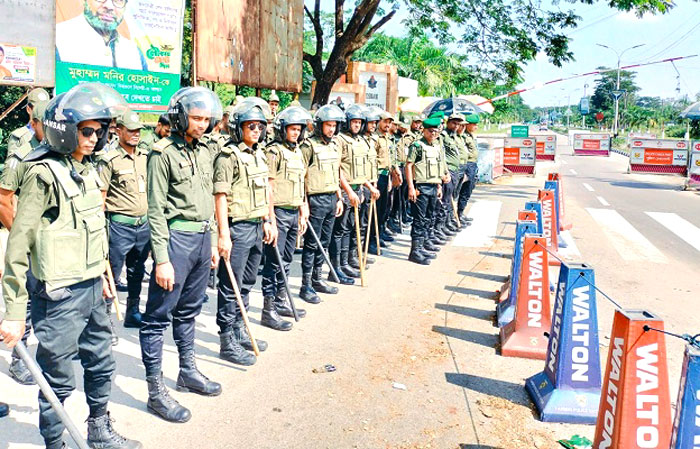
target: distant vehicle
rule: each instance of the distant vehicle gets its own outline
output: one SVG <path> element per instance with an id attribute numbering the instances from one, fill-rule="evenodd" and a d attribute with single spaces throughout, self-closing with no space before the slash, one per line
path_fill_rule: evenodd
<path id="1" fill-rule="evenodd" d="M 539 131 L 548 131 L 548 128 L 546 124 L 540 124 L 539 129 Z"/>

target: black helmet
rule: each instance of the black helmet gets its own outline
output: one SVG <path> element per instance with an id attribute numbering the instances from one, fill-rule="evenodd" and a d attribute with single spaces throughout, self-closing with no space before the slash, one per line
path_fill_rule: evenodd
<path id="1" fill-rule="evenodd" d="M 200 110 L 210 117 L 210 123 L 206 133 L 211 132 L 215 125 L 221 120 L 223 113 L 221 102 L 215 93 L 210 90 L 203 87 L 198 86 L 196 87 L 186 87 L 179 90 L 172 96 L 169 103 L 167 112 L 171 125 L 172 130 L 183 135 L 189 127 L 189 115 L 194 110 Z"/>
<path id="2" fill-rule="evenodd" d="M 351 120 L 358 119 L 362 120 L 362 125 L 359 134 L 363 134 L 366 127 L 366 123 L 365 108 L 361 105 L 357 104 L 353 104 L 346 108 L 345 113 L 346 118 L 343 130 L 350 133 L 350 124 Z"/>
<path id="3" fill-rule="evenodd" d="M 87 120 L 94 120 L 100 122 L 104 130 L 102 136 L 95 146 L 94 151 L 98 151 L 106 144 L 108 137 L 108 128 L 111 120 L 126 110 L 127 105 L 122 96 L 112 88 L 99 83 L 84 83 L 76 86 L 52 99 L 47 106 L 43 119 L 45 137 L 52 151 L 64 154 L 72 154 L 78 146 L 78 124 Z"/>
<path id="4" fill-rule="evenodd" d="M 242 142 L 242 123 L 250 121 L 258 121 L 267 124 L 267 115 L 270 111 L 269 106 L 265 101 L 257 97 L 248 97 L 236 104 L 229 118 L 229 125 L 233 139 L 238 142 Z M 266 137 L 266 128 L 261 134 L 258 142 L 264 142 Z"/>
<path id="5" fill-rule="evenodd" d="M 319 137 L 322 137 L 322 124 L 326 122 L 336 121 L 337 125 L 334 136 L 340 132 L 341 125 L 345 122 L 345 113 L 336 105 L 329 104 L 323 106 L 317 110 L 314 116 L 314 134 Z"/>
<path id="6" fill-rule="evenodd" d="M 298 107 L 290 107 L 284 110 L 277 115 L 273 123 L 275 134 L 275 138 L 281 142 L 284 142 L 286 138 L 286 128 L 290 125 L 302 125 L 302 130 L 298 142 L 301 142 L 304 138 L 305 131 L 307 127 L 308 122 L 312 120 L 312 116 L 302 107 L 296 106 Z"/>

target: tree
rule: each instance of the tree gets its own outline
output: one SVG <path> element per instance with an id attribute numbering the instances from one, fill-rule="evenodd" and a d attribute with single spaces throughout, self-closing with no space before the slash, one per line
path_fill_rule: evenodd
<path id="1" fill-rule="evenodd" d="M 303 58 L 310 66 L 317 83 L 312 103 L 326 104 L 333 85 L 347 69 L 348 63 L 355 52 L 364 46 L 374 34 L 393 18 L 398 8 L 404 7 L 411 18 L 405 22 L 410 33 L 427 32 L 441 43 L 454 42 L 472 62 L 472 69 L 494 79 L 510 82 L 518 78 L 525 63 L 534 59 L 538 52 L 544 52 L 557 67 L 574 58 L 568 47 L 569 39 L 564 32 L 576 26 L 579 18 L 574 12 L 555 9 L 556 5 L 550 10 L 529 0 L 490 0 L 486 2 L 450 0 L 356 0 L 354 9 L 346 10 L 345 0 L 334 0 L 332 33 L 324 33 L 323 13 L 320 0 L 307 0 L 312 6 L 305 5 L 305 12 L 314 36 L 314 48 L 305 48 Z M 610 7 L 639 13 L 666 13 L 674 4 L 665 0 L 605 0 Z M 581 3 L 592 4 L 598 0 L 577 0 Z M 391 11 L 387 12 L 381 6 L 390 7 Z"/>
<path id="2" fill-rule="evenodd" d="M 614 119 L 614 98 L 611 93 L 616 90 L 617 82 L 617 71 L 614 70 L 601 73 L 600 78 L 595 81 L 594 93 L 591 98 L 591 105 L 594 111 L 604 113 L 606 123 L 611 123 Z M 623 70 L 620 73 L 620 90 L 625 91 L 624 95 L 620 99 L 620 117 L 622 118 L 627 108 L 631 104 L 635 104 L 636 98 L 636 94 L 640 89 L 635 83 L 636 73 Z M 604 69 L 602 66 L 597 69 Z M 620 122 L 622 128 L 622 119 Z"/>

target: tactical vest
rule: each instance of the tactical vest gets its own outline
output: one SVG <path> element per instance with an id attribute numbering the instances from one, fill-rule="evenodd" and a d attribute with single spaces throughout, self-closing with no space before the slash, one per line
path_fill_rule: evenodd
<path id="1" fill-rule="evenodd" d="M 441 183 L 441 176 L 442 174 L 440 169 L 441 165 L 440 161 L 441 149 L 438 144 L 429 145 L 421 139 L 412 145 L 420 145 L 422 150 L 422 158 L 414 164 L 415 174 L 415 183 L 426 183 L 437 184 Z"/>
<path id="2" fill-rule="evenodd" d="M 312 163 L 308 166 L 307 183 L 306 187 L 308 195 L 327 193 L 333 193 L 337 191 L 339 187 L 339 180 L 340 158 L 335 142 L 324 144 L 315 138 L 311 138 L 305 142 L 311 147 L 313 154 Z"/>
<path id="3" fill-rule="evenodd" d="M 378 160 L 376 147 L 377 147 L 377 135 L 372 135 L 365 137 L 368 147 L 368 159 L 370 171 L 368 180 L 371 182 L 377 182 L 378 178 Z"/>
<path id="4" fill-rule="evenodd" d="M 352 185 L 362 184 L 370 179 L 371 171 L 369 149 L 367 141 L 360 137 L 351 137 L 347 135 L 340 135 L 346 143 L 347 153 L 347 161 L 343 161 L 343 168 L 346 174 L 348 183 Z"/>
<path id="5" fill-rule="evenodd" d="M 304 170 L 305 166 L 302 153 L 298 148 L 295 152 L 282 143 L 276 145 L 280 150 L 280 160 L 278 173 L 275 177 L 273 196 L 275 206 L 297 207 L 303 204 L 304 194 Z"/>
<path id="6" fill-rule="evenodd" d="M 102 208 L 102 195 L 99 188 L 100 183 L 96 170 L 92 169 L 83 178 L 82 186 L 75 182 L 71 176 L 71 168 L 66 160 L 47 159 L 38 163 L 48 166 L 59 188 L 55 189 L 58 199 L 59 216 L 50 224 L 42 220 L 37 233 L 35 249 L 31 253 L 32 270 L 35 276 L 46 283 L 49 290 L 72 285 L 85 280 L 96 278 L 104 273 L 108 245 L 105 218 Z"/>
<path id="7" fill-rule="evenodd" d="M 229 194 L 227 195 L 229 216 L 234 222 L 259 218 L 267 215 L 269 211 L 268 194 L 268 181 L 269 171 L 264 155 L 259 149 L 252 154 L 231 145 L 223 148 L 222 153 L 233 153 L 236 157 L 236 162 L 239 174 L 238 178 L 231 186 Z"/>

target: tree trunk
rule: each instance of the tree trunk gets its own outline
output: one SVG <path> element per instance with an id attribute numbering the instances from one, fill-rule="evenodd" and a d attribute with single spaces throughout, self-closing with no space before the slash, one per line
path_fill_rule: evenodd
<path id="1" fill-rule="evenodd" d="M 346 72 L 348 64 L 348 60 L 341 58 L 337 58 L 335 59 L 330 59 L 326 65 L 321 76 L 316 76 L 316 84 L 313 97 L 311 104 L 315 104 L 324 105 L 328 103 L 332 88 L 336 81 Z"/>

